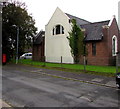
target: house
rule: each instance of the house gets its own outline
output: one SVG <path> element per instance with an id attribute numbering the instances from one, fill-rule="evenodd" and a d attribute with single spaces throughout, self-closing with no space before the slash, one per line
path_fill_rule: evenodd
<path id="1" fill-rule="evenodd" d="M 83 19 L 73 16 L 69 14 L 65 13 L 58 8 L 57 8 L 53 14 L 53 15 L 46 26 L 45 27 L 45 50 L 43 50 L 45 54 L 45 61 L 48 62 L 60 63 L 62 58 L 62 62 L 65 63 L 74 63 L 73 57 L 72 57 L 71 53 L 71 49 L 69 45 L 69 40 L 68 42 L 67 36 L 69 36 L 69 32 L 70 32 L 72 28 L 71 24 L 72 26 L 71 20 L 74 19 L 76 20 L 77 24 L 81 29 L 84 33 L 84 41 L 86 45 L 87 51 L 86 60 L 87 64 L 92 65 L 113 65 L 115 64 L 116 54 L 117 51 L 120 51 L 120 35 L 118 27 L 115 16 L 110 20 L 103 21 L 99 22 L 92 23 Z M 80 58 L 80 63 L 83 64 L 83 57 Z M 44 46 L 44 42 L 43 41 L 43 45 L 42 48 Z M 39 44 L 40 46 L 40 42 L 38 40 Z M 37 47 L 37 44 L 33 44 L 36 45 Z M 36 40 L 37 42 L 37 37 Z M 38 55 L 37 51 L 36 52 Z M 41 58 L 40 56 L 40 58 L 39 61 Z"/>
<path id="2" fill-rule="evenodd" d="M 44 39 L 45 33 L 46 32 L 41 30 L 37 35 L 38 36 L 34 37 L 33 42 L 33 46 L 32 55 L 32 59 L 35 61 L 44 61 L 44 44 L 45 40 Z"/>

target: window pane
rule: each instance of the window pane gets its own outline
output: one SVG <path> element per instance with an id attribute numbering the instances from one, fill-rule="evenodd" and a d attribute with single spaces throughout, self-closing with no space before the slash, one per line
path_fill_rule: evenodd
<path id="1" fill-rule="evenodd" d="M 95 57 L 96 53 L 96 43 L 92 43 L 92 55 L 94 55 Z"/>
<path id="2" fill-rule="evenodd" d="M 62 25 L 62 34 L 64 34 L 64 29 Z"/>
<path id="3" fill-rule="evenodd" d="M 113 38 L 113 54 L 115 54 L 115 38 Z"/>
<path id="4" fill-rule="evenodd" d="M 60 34 L 60 25 L 57 25 L 56 28 L 56 34 Z"/>

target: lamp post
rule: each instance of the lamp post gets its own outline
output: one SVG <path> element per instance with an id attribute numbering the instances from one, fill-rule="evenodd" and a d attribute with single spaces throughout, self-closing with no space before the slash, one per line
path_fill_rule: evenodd
<path id="1" fill-rule="evenodd" d="M 19 46 L 19 27 L 15 25 L 15 26 L 17 29 L 17 38 L 16 51 L 16 65 L 18 62 L 18 58 Z"/>
<path id="2" fill-rule="evenodd" d="M 17 41 L 16 48 L 16 65 L 18 62 L 18 58 L 19 46 L 19 27 L 15 25 L 12 26 L 17 28 L 17 34 L 16 39 L 17 37 L 16 43 Z"/>

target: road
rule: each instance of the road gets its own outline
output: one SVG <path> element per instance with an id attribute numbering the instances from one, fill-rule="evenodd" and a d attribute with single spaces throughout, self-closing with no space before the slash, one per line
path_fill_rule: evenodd
<path id="1" fill-rule="evenodd" d="M 10 104 L 14 107 L 118 107 L 120 98 L 119 100 L 120 91 L 114 88 L 97 85 L 93 84 L 85 83 L 77 81 L 69 80 L 53 76 L 45 75 L 42 74 L 46 71 L 45 70 L 38 68 L 25 66 L 13 65 L 8 65 L 3 67 L 2 72 L 2 94 L 3 100 Z M 38 69 L 41 72 L 37 73 Z"/>

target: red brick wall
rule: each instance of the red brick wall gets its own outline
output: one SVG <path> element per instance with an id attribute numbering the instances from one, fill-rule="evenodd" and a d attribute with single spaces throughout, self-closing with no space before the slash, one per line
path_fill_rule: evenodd
<path id="1" fill-rule="evenodd" d="M 44 41 L 40 44 L 33 45 L 33 60 L 36 61 L 44 61 Z"/>
<path id="2" fill-rule="evenodd" d="M 87 46 L 86 44 L 88 51 L 87 60 L 87 64 L 92 65 L 109 65 L 109 58 L 107 53 L 107 49 L 105 48 L 107 48 L 104 43 L 105 42 L 99 41 L 101 42 L 96 42 L 96 55 L 94 55 L 96 56 L 92 55 L 92 43 L 87 43 Z"/>

